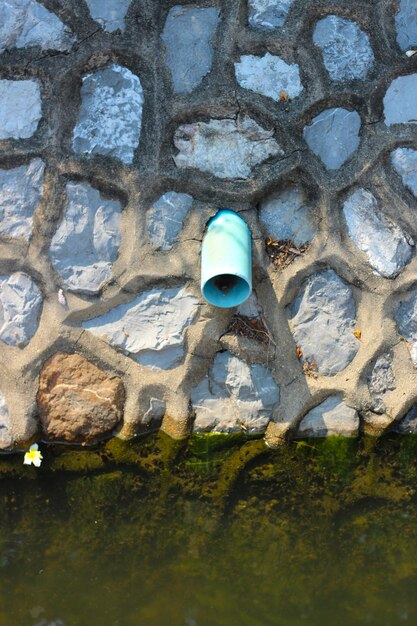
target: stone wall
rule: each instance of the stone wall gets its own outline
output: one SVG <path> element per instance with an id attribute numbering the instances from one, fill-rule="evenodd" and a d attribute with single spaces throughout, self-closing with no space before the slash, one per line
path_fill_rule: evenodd
<path id="1" fill-rule="evenodd" d="M 0 445 L 5 451 L 39 438 L 88 444 L 112 433 L 127 437 L 159 427 L 176 438 L 193 431 L 263 433 L 272 446 L 286 437 L 417 431 L 417 261 L 414 254 L 417 234 L 417 53 L 417 6 L 413 0 L 201 0 L 177 4 L 169 0 L 8 0 L 0 5 Z M 254 296 L 237 310 L 214 309 L 202 300 L 199 288 L 200 243 L 208 220 L 223 206 L 241 213 L 253 234 Z"/>

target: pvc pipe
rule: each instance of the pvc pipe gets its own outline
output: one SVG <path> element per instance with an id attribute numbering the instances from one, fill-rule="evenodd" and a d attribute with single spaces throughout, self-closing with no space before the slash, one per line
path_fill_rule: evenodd
<path id="1" fill-rule="evenodd" d="M 245 221 L 236 213 L 228 209 L 221 209 L 209 222 L 202 242 L 201 265 L 201 289 L 203 297 L 209 304 L 223 308 L 234 307 L 242 303 L 250 296 L 252 289 L 252 272 L 251 233 Z"/>

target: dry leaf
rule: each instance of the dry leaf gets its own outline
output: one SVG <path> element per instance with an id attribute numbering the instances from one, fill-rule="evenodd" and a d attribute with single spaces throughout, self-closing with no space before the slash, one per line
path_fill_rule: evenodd
<path id="1" fill-rule="evenodd" d="M 281 270 L 283 270 L 293 262 L 298 257 L 308 250 L 309 243 L 302 244 L 299 246 L 295 245 L 293 240 L 272 240 L 270 236 L 265 240 L 266 246 L 266 251 L 272 263 Z"/>
<path id="2" fill-rule="evenodd" d="M 359 340 L 361 340 L 361 331 L 357 329 L 355 329 L 353 333 L 355 337 Z"/>

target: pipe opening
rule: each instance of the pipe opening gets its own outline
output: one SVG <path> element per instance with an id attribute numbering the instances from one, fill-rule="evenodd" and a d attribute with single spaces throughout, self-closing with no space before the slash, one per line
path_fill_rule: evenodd
<path id="1" fill-rule="evenodd" d="M 237 306 L 245 301 L 249 297 L 251 290 L 251 285 L 244 279 L 233 274 L 220 274 L 207 281 L 203 288 L 203 296 L 212 305 L 224 308 L 228 308 Z"/>

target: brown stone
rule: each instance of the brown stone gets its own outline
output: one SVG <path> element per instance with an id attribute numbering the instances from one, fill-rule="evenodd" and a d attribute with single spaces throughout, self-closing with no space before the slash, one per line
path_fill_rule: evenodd
<path id="1" fill-rule="evenodd" d="M 94 443 L 110 432 L 122 418 L 125 396 L 124 386 L 120 377 L 111 377 L 79 354 L 58 353 L 46 361 L 41 372 L 37 400 L 43 431 L 48 439 L 76 443 Z"/>

